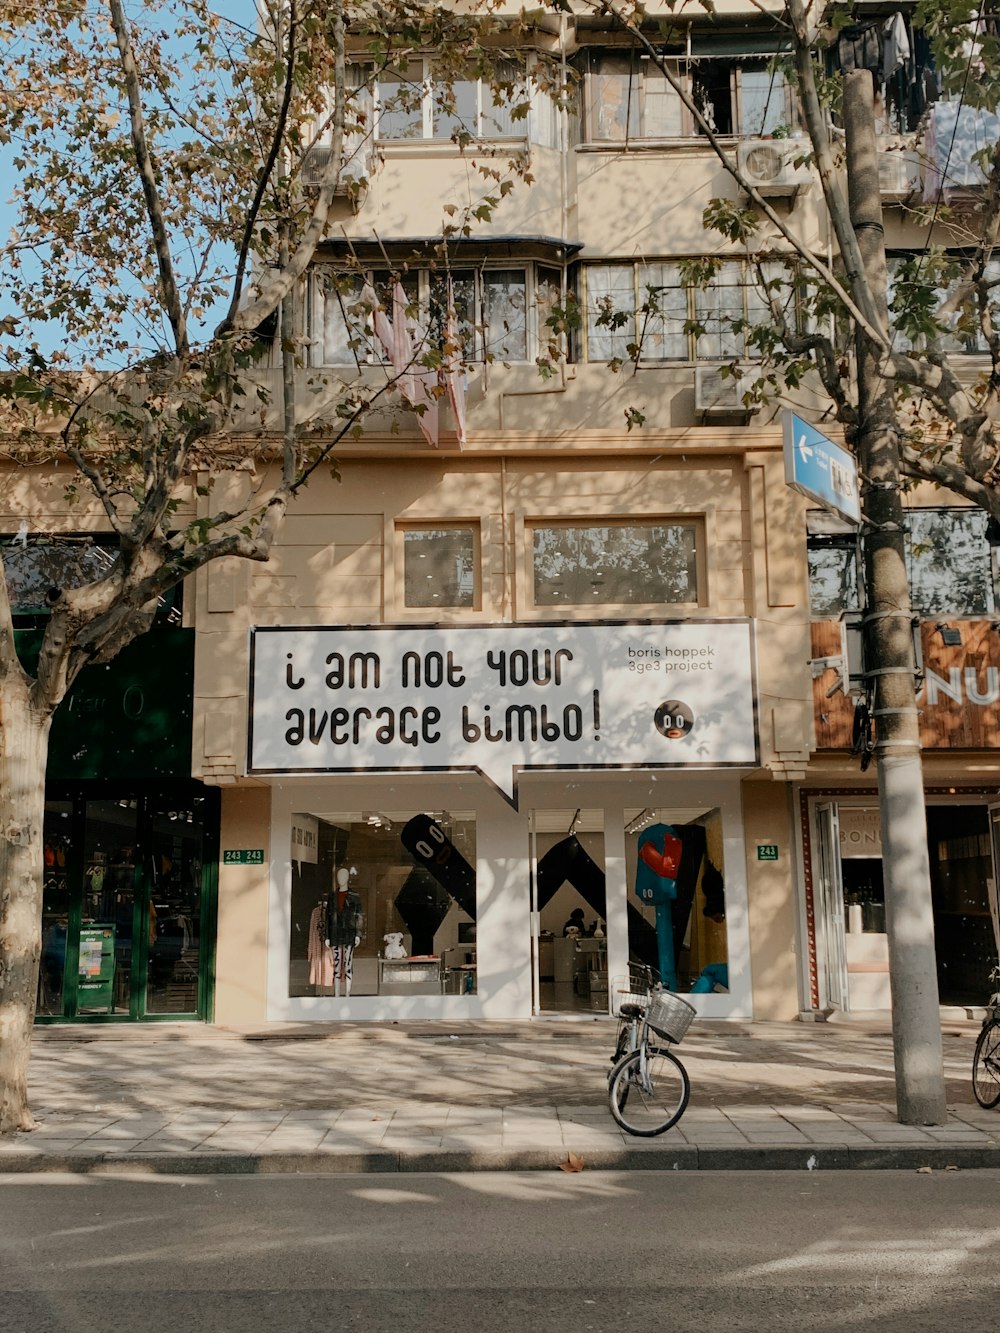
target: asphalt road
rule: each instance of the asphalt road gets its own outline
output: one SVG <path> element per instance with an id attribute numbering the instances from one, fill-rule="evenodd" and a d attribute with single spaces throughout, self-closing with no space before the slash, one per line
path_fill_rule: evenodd
<path id="1" fill-rule="evenodd" d="M 378 1330 L 394 1333 L 440 1329 L 465 1333 L 650 1329 L 662 1333 L 715 1330 L 994 1330 L 997 1323 L 1000 1172 L 618 1173 L 551 1173 L 306 1177 L 192 1177 L 0 1176 L 0 1330 L 4 1333 L 115 1333 Z"/>

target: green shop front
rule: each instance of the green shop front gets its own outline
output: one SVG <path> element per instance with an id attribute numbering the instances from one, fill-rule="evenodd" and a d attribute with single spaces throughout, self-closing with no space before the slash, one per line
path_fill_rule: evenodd
<path id="1" fill-rule="evenodd" d="M 176 626 L 160 626 L 129 646 L 108 666 L 92 666 L 80 676 L 54 718 L 47 774 L 44 850 L 43 938 L 37 1009 L 38 1022 L 211 1019 L 219 817 L 219 792 L 190 780 L 194 631 Z M 18 652 L 26 662 L 37 650 L 39 630 L 19 632 Z"/>

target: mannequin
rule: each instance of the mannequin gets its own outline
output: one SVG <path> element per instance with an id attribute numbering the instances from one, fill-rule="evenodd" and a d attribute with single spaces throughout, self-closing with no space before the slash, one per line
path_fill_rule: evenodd
<path id="1" fill-rule="evenodd" d="M 342 866 L 335 872 L 335 885 L 328 896 L 326 906 L 326 944 L 331 947 L 333 956 L 334 996 L 339 997 L 343 986 L 343 993 L 347 998 L 351 995 L 353 952 L 360 941 L 364 918 L 359 897 L 349 889 L 349 870 Z"/>

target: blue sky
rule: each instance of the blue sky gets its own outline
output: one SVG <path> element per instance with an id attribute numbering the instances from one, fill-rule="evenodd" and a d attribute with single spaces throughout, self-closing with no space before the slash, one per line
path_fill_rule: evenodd
<path id="1" fill-rule="evenodd" d="M 17 223 L 17 211 L 10 197 L 18 184 L 13 164 L 16 149 L 14 145 L 0 147 L 0 235 L 6 239 Z M 215 0 L 213 8 L 217 13 L 242 25 L 252 24 L 255 20 L 255 8 L 253 0 Z M 25 341 L 36 341 L 43 355 L 50 353 L 60 342 L 59 329 L 53 326 L 38 326 Z M 211 331 L 222 312 L 210 311 L 206 312 L 202 327 Z M 0 274 L 0 315 L 10 311 Z M 142 3 L 131 3 L 126 7 L 134 14 L 142 11 Z"/>

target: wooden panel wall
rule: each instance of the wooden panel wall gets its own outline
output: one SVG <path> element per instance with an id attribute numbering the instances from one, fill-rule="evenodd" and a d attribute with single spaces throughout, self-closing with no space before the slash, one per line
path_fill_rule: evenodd
<path id="1" fill-rule="evenodd" d="M 936 621 L 922 622 L 921 631 L 925 679 L 917 699 L 921 712 L 921 742 L 926 749 L 1000 749 L 1000 627 L 996 621 L 952 621 L 948 627 L 959 631 L 963 642 L 957 646 L 945 646 Z M 850 748 L 854 705 L 841 689 L 828 695 L 839 679 L 834 668 L 829 667 L 813 680 L 813 696 L 818 750 Z M 839 622 L 814 622 L 811 627 L 811 651 L 813 659 L 835 657 L 841 652 L 841 634 Z"/>

